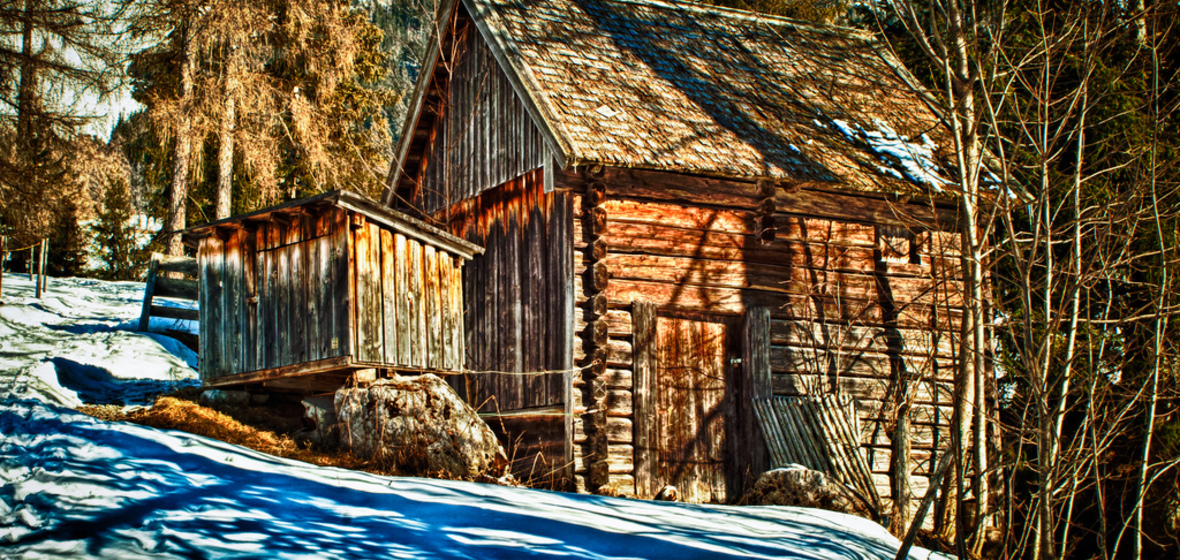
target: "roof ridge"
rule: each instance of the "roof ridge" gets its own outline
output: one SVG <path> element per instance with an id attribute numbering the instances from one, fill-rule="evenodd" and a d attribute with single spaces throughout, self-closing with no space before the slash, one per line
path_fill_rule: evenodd
<path id="1" fill-rule="evenodd" d="M 874 40 L 876 34 L 866 30 L 850 27 L 831 24 L 823 25 L 803 20 L 776 15 L 759 13 L 753 11 L 714 5 L 690 0 L 599 0 L 597 1 L 646 6 L 657 6 L 670 9 L 681 9 L 691 12 L 716 15 L 759 23 L 769 23 L 798 28 L 805 28 L 812 31 L 841 35 L 845 36 L 852 35 L 863 39 Z"/>

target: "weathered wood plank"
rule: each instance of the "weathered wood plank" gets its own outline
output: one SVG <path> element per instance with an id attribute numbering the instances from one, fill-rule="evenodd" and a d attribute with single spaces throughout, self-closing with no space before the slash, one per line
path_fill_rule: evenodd
<path id="1" fill-rule="evenodd" d="M 778 346 L 790 346 L 800 348 L 825 348 L 836 344 L 848 352 L 871 352 L 879 354 L 954 357 L 957 351 L 950 335 L 928 329 L 885 327 L 876 327 L 809 321 L 773 320 L 771 326 L 771 344 Z"/>
<path id="2" fill-rule="evenodd" d="M 600 204 L 612 221 L 659 224 L 665 226 L 697 231 L 715 231 L 746 235 L 751 235 L 757 232 L 753 213 L 745 210 L 729 210 L 647 201 L 642 201 L 614 198 L 609 198 Z"/>
<path id="3" fill-rule="evenodd" d="M 520 264 L 520 224 L 517 215 L 511 215 L 508 221 L 501 247 L 503 251 L 502 267 L 499 272 L 500 280 L 499 305 L 502 332 L 500 369 L 503 371 L 516 372 L 522 371 L 522 310 L 520 298 L 521 273 Z M 524 385 L 520 376 L 502 376 L 500 380 L 501 391 L 497 394 L 503 398 L 502 406 L 520 409 L 525 401 Z"/>
<path id="4" fill-rule="evenodd" d="M 276 257 L 275 276 L 278 291 L 276 305 L 276 329 L 274 342 L 277 346 L 275 368 L 294 364 L 293 355 L 292 333 L 294 329 L 294 322 L 302 318 L 292 312 L 293 287 L 290 267 L 291 257 L 290 246 L 283 245 L 273 251 Z"/>
<path id="5" fill-rule="evenodd" d="M 461 334 L 455 311 L 456 303 L 455 296 L 461 289 L 460 279 L 457 274 L 457 269 L 454 264 L 453 257 L 449 254 L 440 252 L 438 257 L 443 326 L 442 368 L 449 370 L 458 370 L 457 351 L 460 345 L 459 341 Z"/>
<path id="6" fill-rule="evenodd" d="M 319 239 L 314 235 L 316 230 L 316 220 L 309 219 L 307 241 L 301 243 L 302 248 L 301 253 L 302 276 L 299 280 L 304 291 L 305 313 L 303 324 L 305 331 L 303 337 L 305 347 L 304 356 L 304 361 L 317 361 L 323 358 L 320 330 L 321 297 L 320 293 L 322 281 L 320 276 L 321 270 L 319 264 Z"/>
<path id="7" fill-rule="evenodd" d="M 202 284 L 201 292 L 205 297 L 200 303 L 202 325 L 208 325 L 208 329 L 203 329 L 200 345 L 202 353 L 201 370 L 203 379 L 211 379 L 227 374 L 227 369 L 222 361 L 223 355 L 222 349 L 224 332 L 223 319 L 223 302 L 224 256 L 223 252 L 224 244 L 220 238 L 214 235 L 203 239 L 201 244 L 202 256 L 201 261 L 205 263 L 200 280 Z"/>
<path id="8" fill-rule="evenodd" d="M 334 292 L 331 300 L 335 306 L 332 325 L 332 336 L 330 340 L 331 354 L 335 356 L 351 354 L 354 346 L 353 335 L 355 328 L 354 308 L 355 302 L 355 278 L 353 261 L 354 247 L 348 220 L 348 213 L 336 208 L 334 217 L 331 266 L 333 279 L 332 284 Z"/>
<path id="9" fill-rule="evenodd" d="M 604 179 L 609 197 L 728 207 L 753 210 L 766 198 L 757 184 L 663 172 L 615 168 L 607 168 Z M 946 210 L 935 212 L 927 205 L 919 203 L 912 204 L 886 200 L 878 196 L 862 196 L 854 194 L 805 188 L 793 193 L 778 189 L 773 197 L 777 208 L 789 208 L 800 214 L 845 220 L 852 222 L 877 223 L 902 226 L 918 223 L 935 225 L 944 230 L 957 231 L 954 212 Z M 578 190 L 584 189 L 587 178 L 580 174 L 564 173 L 560 180 L 565 185 Z"/>
<path id="10" fill-rule="evenodd" d="M 812 394 L 823 394 L 832 390 L 833 385 L 840 391 L 861 400 L 885 403 L 889 401 L 890 391 L 894 390 L 895 384 L 888 379 L 845 376 L 840 376 L 833 379 L 827 376 L 811 374 L 782 374 L 774 373 L 772 377 L 773 392 L 777 395 L 794 396 Z M 945 405 L 953 402 L 953 388 L 948 384 L 914 383 L 911 389 L 915 403 L 924 405 L 937 404 Z"/>
<path id="11" fill-rule="evenodd" d="M 425 302 L 423 296 L 424 285 L 423 274 L 423 250 L 421 244 L 412 239 L 407 239 L 408 266 L 407 301 L 410 325 L 410 349 L 408 365 L 412 367 L 426 367 L 426 356 L 427 350 L 426 331 Z"/>
<path id="12" fill-rule="evenodd" d="M 156 275 L 153 296 L 156 297 L 168 297 L 182 299 L 194 300 L 198 299 L 198 293 L 199 289 L 198 282 L 192 280 L 167 277 Z"/>
<path id="13" fill-rule="evenodd" d="M 242 233 L 242 303 L 243 307 L 240 319 L 242 334 L 242 371 L 252 371 L 258 369 L 258 271 L 256 239 L 256 235 L 254 231 L 245 228 Z"/>
<path id="14" fill-rule="evenodd" d="M 158 270 L 164 272 L 173 272 L 195 277 L 198 273 L 198 264 L 195 258 L 180 256 L 168 255 L 160 253 L 152 253 L 152 260 L 158 263 Z"/>
<path id="15" fill-rule="evenodd" d="M 424 362 L 426 368 L 440 368 L 441 347 L 440 340 L 442 329 L 440 307 L 440 288 L 438 274 L 438 265 L 435 248 L 427 245 L 423 247 L 423 290 L 422 295 L 424 302 L 425 331 L 426 337 L 425 345 L 426 353 Z"/>
<path id="16" fill-rule="evenodd" d="M 393 232 L 386 229 L 381 229 L 380 234 L 381 258 L 380 265 L 381 283 L 383 342 L 383 358 L 386 363 L 395 364 L 400 364 L 398 352 L 399 344 L 398 336 L 397 283 L 397 255 L 395 251 L 395 241 Z"/>
<path id="17" fill-rule="evenodd" d="M 381 362 L 383 358 L 383 329 L 381 285 L 380 227 L 375 224 L 367 223 L 356 231 L 355 237 L 356 243 L 357 306 L 356 312 L 358 324 L 358 360 L 370 362 Z"/>
<path id="18" fill-rule="evenodd" d="M 954 378 L 956 361 L 952 358 L 930 358 L 919 356 L 903 356 L 851 351 L 841 349 L 803 348 L 772 346 L 770 350 L 770 359 L 771 369 L 776 372 L 811 372 L 835 375 L 852 375 L 887 379 L 896 378 L 904 371 L 912 375 L 916 374 L 926 378 L 949 381 Z"/>
<path id="19" fill-rule="evenodd" d="M 768 451 L 753 409 L 753 402 L 768 398 L 772 395 L 770 355 L 771 324 L 769 307 L 755 307 L 747 310 L 742 328 L 743 342 L 743 354 L 740 370 L 742 374 L 738 389 L 739 400 L 736 408 L 741 433 L 736 437 L 734 455 L 749 468 L 743 470 L 739 462 L 739 472 L 761 473 L 769 469 Z M 743 486 L 750 481 L 743 480 Z"/>
<path id="20" fill-rule="evenodd" d="M 154 304 L 150 306 L 151 316 L 170 319 L 174 319 L 196 321 L 200 320 L 199 309 L 194 309 L 165 306 Z"/>
<path id="21" fill-rule="evenodd" d="M 303 241 L 288 245 L 290 264 L 290 325 L 291 363 L 302 363 L 310 360 L 308 328 L 309 292 L 307 287 L 308 276 L 306 266 L 308 250 L 314 243 Z M 295 229 L 301 224 L 293 224 L 291 229 Z"/>
<path id="22" fill-rule="evenodd" d="M 275 329 L 273 308 L 276 288 L 274 284 L 273 271 L 273 252 L 260 249 L 257 254 L 256 270 L 257 268 L 258 298 L 257 310 L 258 334 L 255 345 L 256 353 L 256 362 L 255 371 L 273 367 L 275 350 L 273 339 Z M 265 243 L 266 237 L 265 232 L 266 224 L 261 224 L 255 240 L 261 246 Z"/>
<path id="23" fill-rule="evenodd" d="M 313 267 L 317 270 L 315 277 L 318 281 L 316 288 L 319 326 L 317 330 L 319 350 L 319 356 L 324 359 L 338 354 L 332 342 L 336 334 L 334 323 L 334 318 L 341 303 L 334 300 L 335 291 L 334 284 L 334 268 L 332 262 L 333 255 L 332 244 L 335 237 L 334 232 L 316 239 L 315 243 L 316 251 L 314 257 L 315 261 Z"/>
<path id="24" fill-rule="evenodd" d="M 342 368 L 346 368 L 352 365 L 349 356 L 339 356 L 325 359 L 314 362 L 301 363 L 292 365 L 218 377 L 207 381 L 208 386 L 229 386 L 260 382 L 288 377 L 296 377 L 307 376 L 319 373 L 338 371 Z"/>
<path id="25" fill-rule="evenodd" d="M 395 363 L 399 365 L 409 365 L 412 361 L 413 312 L 412 308 L 413 302 L 410 290 L 410 275 L 411 259 L 408 240 L 403 234 L 394 234 L 394 288 L 392 294 L 396 301 L 396 338 L 397 350 Z"/>
<path id="26" fill-rule="evenodd" d="M 230 234 L 224 246 L 223 312 L 224 338 L 222 342 L 222 358 L 226 374 L 232 374 L 244 371 L 243 362 L 242 310 L 243 300 L 243 257 L 242 244 L 246 234 L 239 228 Z"/>

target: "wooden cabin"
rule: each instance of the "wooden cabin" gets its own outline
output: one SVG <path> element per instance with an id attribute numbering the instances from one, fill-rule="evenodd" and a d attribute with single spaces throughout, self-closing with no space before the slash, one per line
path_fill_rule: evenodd
<path id="1" fill-rule="evenodd" d="M 947 449 L 962 306 L 956 184 L 942 162 L 952 160 L 952 138 L 899 61 L 869 34 L 684 2 L 655 0 L 553 0 L 528 4 L 505 0 L 453 0 L 442 8 L 382 201 L 485 248 L 463 270 L 466 375 L 451 378 L 457 390 L 503 432 L 520 476 L 562 479 L 580 490 L 651 497 L 669 483 L 690 501 L 733 501 L 799 431 L 789 416 L 759 415 L 756 404 L 802 402 L 813 410 L 804 420 L 825 427 L 834 414 L 852 435 L 850 456 L 863 464 L 873 490 L 888 499 L 892 435 L 902 403 L 909 405 L 913 455 L 901 463 L 916 496 L 923 496 L 934 458 Z"/>
<path id="2" fill-rule="evenodd" d="M 191 228 L 184 233 L 185 242 L 196 248 L 200 315 L 200 376 L 207 387 L 244 387 L 270 391 L 320 392 L 336 390 L 360 372 L 367 377 L 393 371 L 452 373 L 462 370 L 465 353 L 462 268 L 481 248 L 352 192 L 334 191 Z"/>

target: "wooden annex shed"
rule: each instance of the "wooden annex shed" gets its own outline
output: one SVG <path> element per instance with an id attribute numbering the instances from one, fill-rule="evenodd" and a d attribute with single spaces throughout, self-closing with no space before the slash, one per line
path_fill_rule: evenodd
<path id="1" fill-rule="evenodd" d="M 677 485 L 684 500 L 733 501 L 770 462 L 771 438 L 758 419 L 756 406 L 803 395 L 851 412 L 845 422 L 873 489 L 889 496 L 890 434 L 900 402 L 912 403 L 913 456 L 905 459 L 914 494 L 923 495 L 934 457 L 947 449 L 962 302 L 954 181 L 941 162 L 952 159 L 950 132 L 922 100 L 912 78 L 895 58 L 868 34 L 689 3 L 654 0 L 452 0 L 438 14 L 438 32 L 419 79 L 383 202 L 486 248 L 463 269 L 466 368 L 474 373 L 451 378 L 456 389 L 505 431 L 522 475 L 550 475 L 584 490 L 651 497 L 665 484 Z"/>
<path id="2" fill-rule="evenodd" d="M 456 372 L 462 368 L 465 350 L 461 269 L 481 248 L 349 191 L 334 191 L 191 228 L 184 233 L 186 243 L 196 248 L 200 299 L 200 376 L 207 387 L 246 386 L 278 391 L 336 391 L 358 371 L 373 375 L 383 371 Z"/>

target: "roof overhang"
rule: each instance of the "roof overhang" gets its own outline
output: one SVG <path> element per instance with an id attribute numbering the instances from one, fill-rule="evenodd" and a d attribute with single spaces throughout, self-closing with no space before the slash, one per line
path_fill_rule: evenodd
<path id="1" fill-rule="evenodd" d="M 192 227 L 181 232 L 184 243 L 194 248 L 201 238 L 217 234 L 219 230 L 238 229 L 248 222 L 267 221 L 281 215 L 294 213 L 324 206 L 334 206 L 363 215 L 369 220 L 422 243 L 426 243 L 467 260 L 485 251 L 480 246 L 378 203 L 362 195 L 345 190 L 334 190 L 317 195 L 287 202 L 282 204 Z"/>

